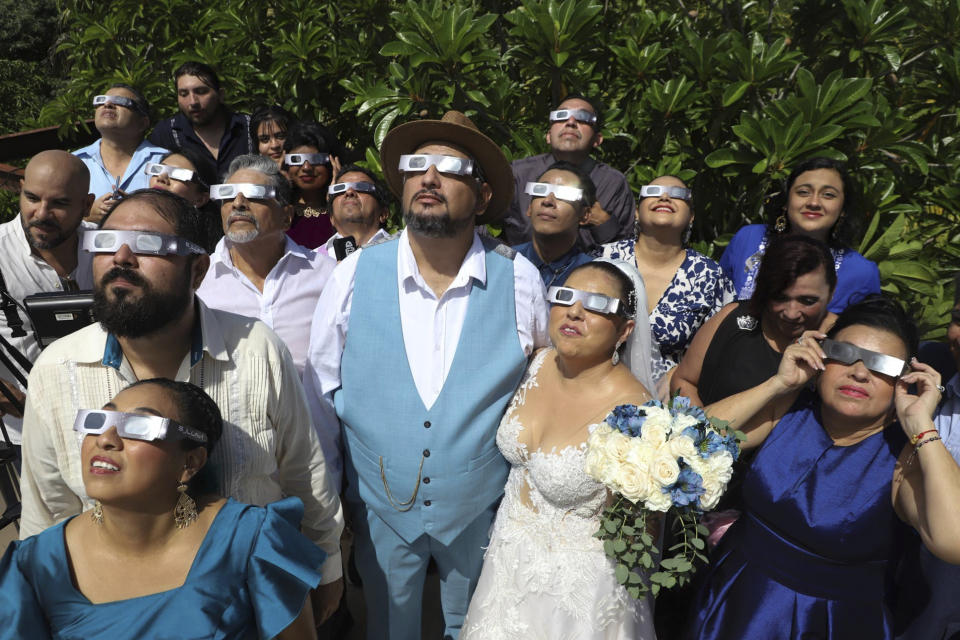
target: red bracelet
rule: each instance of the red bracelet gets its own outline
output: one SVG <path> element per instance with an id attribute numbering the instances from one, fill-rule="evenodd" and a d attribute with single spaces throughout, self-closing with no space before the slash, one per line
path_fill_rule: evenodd
<path id="1" fill-rule="evenodd" d="M 937 429 L 929 429 L 911 437 L 910 440 L 911 445 L 916 446 L 917 444 L 925 435 L 933 433 L 938 433 Z"/>

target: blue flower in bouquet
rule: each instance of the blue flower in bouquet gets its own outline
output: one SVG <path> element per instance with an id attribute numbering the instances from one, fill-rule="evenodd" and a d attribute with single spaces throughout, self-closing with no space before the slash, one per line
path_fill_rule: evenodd
<path id="1" fill-rule="evenodd" d="M 607 416 L 606 421 L 609 426 L 627 435 L 634 437 L 640 437 L 643 424 L 646 418 L 642 409 L 635 405 L 624 404 L 615 407 L 611 413 Z"/>
<path id="2" fill-rule="evenodd" d="M 672 404 L 673 412 L 688 415 L 694 418 L 699 422 L 706 423 L 708 419 L 705 413 L 701 407 L 692 404 L 690 398 L 678 395 L 673 398 Z"/>
<path id="3" fill-rule="evenodd" d="M 735 461 L 738 458 L 740 450 L 738 442 L 735 436 L 731 435 L 723 435 L 711 429 L 707 429 L 700 425 L 688 427 L 681 434 L 692 439 L 697 450 L 701 458 L 705 459 L 709 458 L 720 451 L 728 451 Z"/>
<path id="4" fill-rule="evenodd" d="M 705 493 L 705 489 L 703 488 L 701 476 L 694 471 L 690 467 L 682 466 L 681 470 L 676 482 L 669 487 L 663 488 L 670 493 L 672 502 L 674 506 L 681 507 L 690 505 L 697 506 L 699 497 Z"/>

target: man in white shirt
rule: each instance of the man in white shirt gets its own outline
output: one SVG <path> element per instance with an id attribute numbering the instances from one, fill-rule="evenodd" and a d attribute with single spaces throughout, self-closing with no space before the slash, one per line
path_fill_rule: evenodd
<path id="1" fill-rule="evenodd" d="M 510 248 L 479 237 L 474 226 L 498 220 L 512 198 L 512 173 L 500 149 L 463 114 L 450 111 L 441 120 L 410 122 L 390 131 L 380 151 L 389 188 L 400 198 L 406 228 L 397 238 L 356 251 L 336 268 L 321 297 L 314 320 L 305 381 L 315 419 L 324 420 L 332 402 L 343 425 L 345 499 L 356 535 L 355 550 L 366 601 L 368 638 L 419 639 L 424 574 L 431 557 L 438 567 L 447 637 L 457 638 L 479 575 L 490 526 L 509 468 L 495 444 L 496 429 L 534 348 L 546 344 L 546 309 L 543 286 L 536 268 Z M 318 424 L 330 468 L 340 470 L 339 425 L 333 420 Z"/>
<path id="2" fill-rule="evenodd" d="M 21 184 L 20 215 L 0 226 L 0 276 L 13 302 L 0 300 L 0 335 L 28 361 L 33 363 L 41 352 L 35 339 L 31 321 L 17 304 L 22 304 L 25 297 L 35 293 L 92 289 L 91 256 L 79 248 L 80 231 L 83 227 L 82 221 L 93 201 L 93 195 L 88 193 L 89 171 L 79 159 L 64 151 L 52 150 L 39 153 L 27 164 Z M 13 444 L 20 443 L 20 413 L 6 397 L 0 395 L 0 413 Z M 22 385 L 18 384 L 13 373 L 0 363 L 0 384 L 5 384 L 22 403 L 24 396 Z M 16 338 L 10 325 L 18 323 L 23 327 Z M 17 369 L 16 360 L 10 359 Z"/>
<path id="3" fill-rule="evenodd" d="M 90 172 L 89 191 L 93 193 L 96 199 L 89 212 L 88 220 L 95 223 L 108 211 L 118 198 L 129 192 L 149 186 L 149 177 L 143 172 L 147 162 L 159 162 L 160 158 L 168 153 L 167 149 L 152 144 L 143 138 L 150 126 L 149 103 L 140 91 L 128 84 L 116 83 L 95 100 L 94 123 L 102 137 L 89 145 L 72 152 L 84 162 Z"/>
<path id="4" fill-rule="evenodd" d="M 197 294 L 209 307 L 259 319 L 272 329 L 286 344 L 292 355 L 298 371 L 302 374 L 309 341 L 311 322 L 318 298 L 336 262 L 321 251 L 314 251 L 296 243 L 286 235 L 293 215 L 290 184 L 273 161 L 263 155 L 240 155 L 231 162 L 225 185 L 235 185 L 227 190 L 215 184 L 211 190 L 220 204 L 224 235 L 211 257 L 210 266 Z M 249 198 L 242 193 L 244 185 L 259 186 L 274 190 L 271 197 Z"/>
<path id="5" fill-rule="evenodd" d="M 370 171 L 357 165 L 346 165 L 339 173 L 328 188 L 327 201 L 332 223 L 337 232 L 322 246 L 330 257 L 338 261 L 342 260 L 354 250 L 367 244 L 389 237 L 383 226 L 389 216 L 390 195 L 385 186 L 378 181 Z"/>
<path id="6" fill-rule="evenodd" d="M 82 247 L 93 253 L 94 313 L 99 322 L 58 340 L 41 354 L 31 371 L 24 422 L 21 537 L 27 537 L 89 506 L 83 487 L 78 438 L 71 428 L 78 409 L 100 408 L 126 386 L 139 379 L 159 377 L 190 382 L 202 388 L 218 404 L 224 419 L 223 435 L 212 457 L 223 495 L 260 506 L 289 495 L 302 499 L 305 509 L 301 530 L 327 553 L 322 582 L 314 594 L 314 609 L 320 621 L 336 608 L 342 589 L 339 537 L 342 529 L 342 512 L 314 431 L 299 378 L 288 351 L 276 335 L 260 322 L 207 307 L 194 296 L 210 262 L 203 250 L 206 223 L 197 209 L 173 193 L 143 189 L 121 200 L 96 230 L 88 231 Z"/>

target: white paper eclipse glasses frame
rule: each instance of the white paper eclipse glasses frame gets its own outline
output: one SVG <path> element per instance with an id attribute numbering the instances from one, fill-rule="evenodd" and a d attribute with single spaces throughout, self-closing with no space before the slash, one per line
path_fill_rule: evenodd
<path id="1" fill-rule="evenodd" d="M 562 122 L 568 120 L 571 116 L 578 122 L 584 123 L 592 126 L 596 126 L 597 120 L 596 114 L 584 109 L 563 109 L 559 110 L 550 111 L 549 118 L 551 122 Z"/>
<path id="2" fill-rule="evenodd" d="M 284 163 L 290 166 L 299 166 L 308 163 L 314 166 L 330 164 L 330 155 L 327 153 L 295 153 L 293 154 L 285 154 L 284 159 Z"/>
<path id="3" fill-rule="evenodd" d="M 87 231 L 83 234 L 82 249 L 91 253 L 116 253 L 122 245 L 127 245 L 133 253 L 143 255 L 174 255 L 206 254 L 205 250 L 192 242 L 174 235 L 148 231 L 124 230 L 109 230 L 100 229 Z"/>
<path id="4" fill-rule="evenodd" d="M 906 365 L 905 361 L 895 357 L 861 348 L 846 342 L 840 342 L 829 339 L 825 339 L 819 344 L 827 358 L 844 364 L 851 365 L 859 361 L 868 369 L 873 372 L 894 377 L 900 376 L 903 372 Z"/>
<path id="5" fill-rule="evenodd" d="M 344 193 L 351 188 L 357 192 L 376 193 L 376 188 L 374 184 L 369 182 L 341 182 L 343 183 L 331 184 L 328 188 L 328 195 L 332 196 L 336 196 Z"/>
<path id="6" fill-rule="evenodd" d="M 528 182 L 525 188 L 525 193 L 532 195 L 534 197 L 545 197 L 552 192 L 557 199 L 573 203 L 579 202 L 583 200 L 583 190 L 579 188 L 548 183 Z"/>
<path id="7" fill-rule="evenodd" d="M 107 410 L 79 410 L 73 426 L 74 431 L 89 435 L 100 435 L 115 426 L 119 437 L 148 441 L 187 439 L 203 444 L 208 441 L 205 433 L 167 418 L 156 416 Z"/>
<path id="8" fill-rule="evenodd" d="M 579 300 L 585 309 L 595 313 L 620 315 L 626 317 L 626 309 L 620 300 L 602 294 L 584 291 L 566 287 L 553 286 L 548 289 L 546 302 L 563 306 L 571 306 Z"/>
<path id="9" fill-rule="evenodd" d="M 98 95 L 93 97 L 93 106 L 98 107 L 107 104 L 113 104 L 124 107 L 142 114 L 144 114 L 144 112 L 140 105 L 134 100 L 125 96 L 103 95 Z"/>
<path id="10" fill-rule="evenodd" d="M 453 156 L 433 154 L 412 154 L 400 156 L 398 169 L 402 172 L 426 172 L 430 166 L 435 166 L 440 173 L 452 174 L 462 176 L 472 175 L 474 171 L 474 163 L 472 159 Z"/>
<path id="11" fill-rule="evenodd" d="M 158 176 L 165 175 L 172 179 L 184 182 L 190 182 L 194 180 L 195 172 L 188 169 L 166 165 L 159 163 L 148 162 L 144 168 L 144 174 L 152 176 Z"/>
<path id="12" fill-rule="evenodd" d="M 232 200 L 242 193 L 247 199 L 261 199 L 274 198 L 276 193 L 275 188 L 271 185 L 264 185 L 248 183 L 239 183 L 235 184 L 224 184 L 212 185 L 210 188 L 210 198 L 214 200 Z"/>
<path id="13" fill-rule="evenodd" d="M 657 197 L 665 195 L 671 198 L 688 201 L 692 199 L 692 190 L 684 187 L 656 185 L 645 185 L 641 187 L 640 194 L 640 198 L 653 197 Z"/>

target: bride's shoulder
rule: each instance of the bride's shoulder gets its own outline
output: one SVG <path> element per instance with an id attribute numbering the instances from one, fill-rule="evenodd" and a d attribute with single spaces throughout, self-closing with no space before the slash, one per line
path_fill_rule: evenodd
<path id="1" fill-rule="evenodd" d="M 651 392 L 628 371 L 623 371 L 624 375 L 620 375 L 616 381 L 616 385 L 618 396 L 626 400 L 617 404 L 632 404 L 641 405 L 652 399 Z"/>

